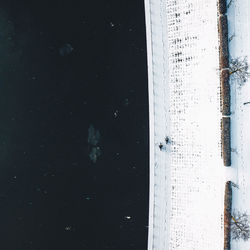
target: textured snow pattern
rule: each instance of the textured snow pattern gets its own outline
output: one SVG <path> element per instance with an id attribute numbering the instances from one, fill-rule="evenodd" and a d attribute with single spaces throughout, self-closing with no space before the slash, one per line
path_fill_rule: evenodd
<path id="1" fill-rule="evenodd" d="M 218 250 L 223 248 L 223 222 L 224 174 L 224 168 L 221 156 L 221 134 L 220 123 L 221 119 L 220 106 L 219 55 L 218 49 L 217 0 L 145 0 L 148 58 L 149 84 L 150 124 L 150 200 L 148 250 L 168 250 L 172 249 L 189 250 Z M 165 142 L 166 135 L 170 138 L 170 143 Z M 160 149 L 160 143 L 164 146 Z"/>

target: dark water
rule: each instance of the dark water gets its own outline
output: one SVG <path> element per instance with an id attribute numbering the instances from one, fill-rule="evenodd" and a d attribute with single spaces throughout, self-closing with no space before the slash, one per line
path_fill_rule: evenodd
<path id="1" fill-rule="evenodd" d="M 113 249 L 117 250 L 146 249 L 147 239 L 148 193 L 148 112 L 145 30 L 143 0 L 109 0 L 105 1 L 63 0 L 24 0 L 3 0 L 0 4 L 0 226 L 0 250 L 92 250 Z"/>

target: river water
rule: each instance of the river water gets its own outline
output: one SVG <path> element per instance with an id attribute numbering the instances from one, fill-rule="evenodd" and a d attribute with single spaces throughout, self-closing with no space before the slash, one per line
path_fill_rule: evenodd
<path id="1" fill-rule="evenodd" d="M 0 15 L 0 185 L 0 248 L 4 250 L 84 250 L 116 249 L 114 250 L 146 249 L 147 243 L 148 205 L 148 107 L 145 29 L 143 1 L 86 1 L 74 0 L 50 1 L 46 0 L 28 1 L 6 0 L 1 2 Z"/>

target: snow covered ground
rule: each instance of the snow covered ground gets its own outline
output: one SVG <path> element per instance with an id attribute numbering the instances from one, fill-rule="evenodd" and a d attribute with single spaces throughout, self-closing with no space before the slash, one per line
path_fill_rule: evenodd
<path id="1" fill-rule="evenodd" d="M 250 101 L 250 84 L 249 79 L 242 88 L 237 87 L 237 81 L 231 79 L 231 99 L 232 116 L 231 114 L 232 128 L 231 132 L 232 140 L 232 149 L 236 152 L 232 152 L 232 169 L 228 169 L 227 178 L 232 179 L 240 188 L 233 188 L 233 208 L 242 211 L 246 211 L 250 216 L 250 136 L 250 104 L 246 105 L 242 103 Z M 250 4 L 249 0 L 234 0 L 228 10 L 229 32 L 229 36 L 236 35 L 229 44 L 229 49 L 231 58 L 242 57 L 248 56 L 248 61 L 250 61 Z M 238 242 L 232 241 L 232 250 L 243 250 L 250 249 L 250 241 L 245 242 L 241 241 Z"/>
<path id="2" fill-rule="evenodd" d="M 174 249 L 187 250 L 223 250 L 223 222 L 225 169 L 221 157 L 221 134 L 220 123 L 221 119 L 220 104 L 219 54 L 218 49 L 217 0 L 204 1 L 198 0 L 145 0 L 147 35 L 150 117 L 150 200 L 148 250 L 170 250 Z M 170 142 L 164 141 L 167 136 Z"/>

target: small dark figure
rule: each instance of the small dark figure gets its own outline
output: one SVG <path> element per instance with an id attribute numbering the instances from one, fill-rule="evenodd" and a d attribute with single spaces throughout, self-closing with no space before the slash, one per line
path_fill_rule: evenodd
<path id="1" fill-rule="evenodd" d="M 163 148 L 163 144 L 161 142 L 159 145 L 160 150 L 164 149 Z"/>
<path id="2" fill-rule="evenodd" d="M 170 139 L 167 135 L 165 138 L 165 139 L 166 144 L 169 144 L 170 143 Z"/>

